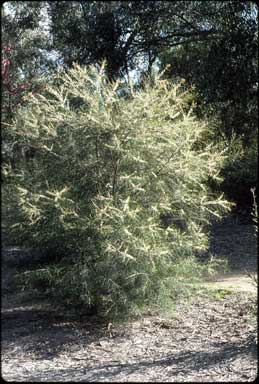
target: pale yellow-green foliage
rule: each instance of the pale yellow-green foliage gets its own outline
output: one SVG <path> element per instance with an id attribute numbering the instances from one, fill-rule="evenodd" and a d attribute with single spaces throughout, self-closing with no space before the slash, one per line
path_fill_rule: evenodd
<path id="1" fill-rule="evenodd" d="M 204 227 L 208 223 L 211 215 L 219 216 L 230 206 L 223 196 L 213 197 L 207 186 L 208 178 L 218 179 L 223 157 L 212 145 L 201 142 L 207 128 L 206 124 L 196 119 L 183 101 L 186 94 L 181 85 L 164 80 L 161 73 L 137 91 L 132 84 L 128 88 L 128 96 L 121 97 L 121 82 L 108 83 L 103 64 L 100 69 L 75 66 L 70 70 L 61 72 L 46 89 L 43 95 L 29 96 L 29 105 L 20 112 L 11 129 L 16 140 L 36 148 L 37 153 L 35 159 L 25 166 L 22 162 L 12 176 L 20 216 L 13 229 L 26 235 L 32 243 L 47 245 L 53 242 L 57 247 L 78 255 L 76 273 L 85 276 L 72 284 L 86 286 L 84 279 L 89 279 L 89 269 L 96 272 L 95 282 L 87 285 L 87 293 L 92 285 L 93 300 L 105 302 L 108 311 L 120 310 L 119 302 L 126 307 L 130 301 L 137 302 L 139 296 L 145 299 L 148 291 L 152 298 L 158 296 L 170 280 L 181 280 L 180 271 L 174 273 L 176 264 L 193 257 L 195 251 L 205 250 L 207 246 L 207 237 Z M 161 224 L 161 214 L 170 214 L 172 219 L 165 229 Z M 184 229 L 176 225 L 177 219 L 184 223 Z"/>

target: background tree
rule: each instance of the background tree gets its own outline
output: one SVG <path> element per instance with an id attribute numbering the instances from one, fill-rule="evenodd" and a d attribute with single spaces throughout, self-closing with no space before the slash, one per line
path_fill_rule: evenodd
<path id="1" fill-rule="evenodd" d="M 26 105 L 26 98 L 30 92 L 36 93 L 41 90 L 53 70 L 55 66 L 51 53 L 51 42 L 46 21 L 46 4 L 43 2 L 24 2 L 20 1 L 14 2 L 11 1 L 4 4 L 2 8 L 2 21 L 1 25 L 2 31 L 2 95 L 1 103 L 2 111 L 1 119 L 2 125 L 1 135 L 2 143 L 2 155 L 3 165 L 10 163 L 14 166 L 15 158 L 21 156 L 21 148 L 18 149 L 9 129 L 9 125 L 20 107 Z"/>
<path id="2" fill-rule="evenodd" d="M 54 62 L 48 57 L 48 53 L 51 49 L 49 37 L 44 18 L 44 2 L 26 2 L 18 1 L 5 3 L 2 9 L 2 77 L 3 75 L 2 105 L 3 119 L 8 120 L 12 117 L 18 104 L 22 102 L 22 93 L 31 91 L 43 74 L 47 74 Z"/>
<path id="3" fill-rule="evenodd" d="M 193 12 L 194 6 L 189 2 L 182 1 L 174 2 L 154 1 L 122 2 L 118 1 L 104 2 L 89 2 L 81 1 L 69 3 L 65 1 L 58 2 L 52 1 L 48 5 L 54 44 L 64 61 L 65 65 L 71 65 L 73 61 L 83 64 L 90 64 L 106 59 L 110 77 L 116 77 L 122 72 L 126 72 L 130 69 L 136 69 L 137 62 L 144 59 L 149 68 L 162 50 L 166 47 L 181 45 L 194 40 L 203 40 L 220 33 L 214 26 L 206 26 L 206 19 L 212 15 L 207 15 L 207 9 L 198 1 L 199 12 L 195 14 L 191 23 L 188 19 Z M 204 23 L 200 22 L 205 17 Z"/>
<path id="4" fill-rule="evenodd" d="M 170 77 L 178 76 L 183 78 L 190 84 L 195 84 L 198 94 L 199 103 L 203 103 L 200 110 L 204 114 L 216 114 L 221 123 L 219 127 L 218 133 L 224 135 L 230 142 L 234 133 L 241 136 L 245 145 L 249 145 L 256 132 L 257 124 L 257 78 L 258 40 L 256 12 L 255 5 L 249 2 L 230 2 L 219 3 L 220 16 L 214 16 L 214 22 L 223 33 L 206 40 L 187 43 L 176 49 L 167 50 L 161 57 L 161 66 L 171 63 L 171 72 L 167 72 Z M 208 10 L 213 9 L 213 2 L 208 2 L 206 6 Z"/>

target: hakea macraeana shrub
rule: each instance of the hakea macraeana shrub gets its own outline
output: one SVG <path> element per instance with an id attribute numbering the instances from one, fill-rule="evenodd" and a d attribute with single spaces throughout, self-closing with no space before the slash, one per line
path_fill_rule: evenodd
<path id="1" fill-rule="evenodd" d="M 57 75 L 41 94 L 30 96 L 26 107 L 21 108 L 12 126 L 12 134 L 20 144 L 35 149 L 35 156 L 29 161 L 19 161 L 13 171 L 6 168 L 4 174 L 8 180 L 9 196 L 16 208 L 15 221 L 12 230 L 16 237 L 28 245 L 48 249 L 53 253 L 53 262 L 32 272 L 33 279 L 44 278 L 48 281 L 49 291 L 62 302 L 73 304 L 78 303 L 86 308 L 95 308 L 104 315 L 113 317 L 140 312 L 147 306 L 168 303 L 178 294 L 188 288 L 199 275 L 201 269 L 193 254 L 206 249 L 208 243 L 205 228 L 212 214 L 218 216 L 229 206 L 223 197 L 211 195 L 206 181 L 218 178 L 223 156 L 203 140 L 208 128 L 205 123 L 196 119 L 185 104 L 186 92 L 180 83 L 175 84 L 163 79 L 162 74 L 155 75 L 137 90 L 131 83 L 126 90 L 121 81 L 109 82 L 105 74 L 105 63 L 100 67 L 74 67 Z M 56 253 L 60 257 L 54 262 Z"/>

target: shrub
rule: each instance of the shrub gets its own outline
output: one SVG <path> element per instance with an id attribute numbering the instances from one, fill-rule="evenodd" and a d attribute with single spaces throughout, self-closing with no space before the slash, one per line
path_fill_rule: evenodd
<path id="1" fill-rule="evenodd" d="M 209 145 L 199 142 L 207 128 L 205 124 L 193 117 L 191 109 L 186 112 L 185 93 L 179 84 L 174 84 L 162 79 L 162 73 L 136 91 L 132 85 L 122 96 L 119 82 L 107 82 L 104 63 L 99 70 L 94 67 L 82 68 L 76 65 L 71 69 L 57 76 L 42 95 L 31 95 L 28 106 L 20 110 L 12 127 L 12 134 L 20 144 L 35 148 L 35 156 L 28 163 L 24 160 L 17 164 L 15 172 L 6 169 L 7 187 L 17 209 L 12 232 L 18 238 L 31 246 L 40 246 L 63 255 L 58 263 L 46 267 L 40 276 L 46 276 L 50 293 L 69 304 L 82 304 L 86 307 L 94 307 L 107 316 L 117 317 L 124 314 L 138 313 L 148 305 L 158 305 L 169 302 L 181 288 L 188 287 L 192 281 L 198 278 L 200 268 L 192 255 L 198 250 L 207 249 L 207 237 L 205 229 L 211 214 L 218 216 L 229 206 L 222 196 L 216 197 L 211 194 L 207 186 L 208 177 L 217 180 L 223 156 Z M 39 272 L 33 271 L 33 280 L 39 276 Z M 161 220 L 165 216 L 169 217 L 166 223 Z"/>
<path id="2" fill-rule="evenodd" d="M 254 223 L 256 235 L 257 235 L 258 231 L 258 212 L 257 197 L 255 193 L 256 188 L 254 187 L 255 188 L 251 188 L 251 191 L 253 199 L 253 205 L 252 218 Z"/>
<path id="3" fill-rule="evenodd" d="M 258 235 L 258 210 L 257 197 L 255 193 L 256 188 L 254 187 L 255 188 L 251 188 L 251 190 L 253 201 L 252 220 L 253 220 L 255 232 L 255 236 L 257 239 Z M 246 272 L 249 277 L 250 277 L 251 281 L 256 289 L 258 290 L 258 274 L 253 274 L 247 271 Z M 257 313 L 257 300 L 255 300 L 254 303 L 254 313 Z"/>

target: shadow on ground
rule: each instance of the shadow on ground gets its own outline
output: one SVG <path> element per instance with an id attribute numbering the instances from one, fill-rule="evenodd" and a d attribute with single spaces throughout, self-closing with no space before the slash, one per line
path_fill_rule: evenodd
<path id="1" fill-rule="evenodd" d="M 45 310 L 33 309 L 33 305 L 27 306 L 10 308 L 6 311 L 2 310 L 1 318 L 2 324 L 2 354 L 6 351 L 14 344 L 21 347 L 23 351 L 29 352 L 37 359 L 52 359 L 63 351 L 67 350 L 72 351 L 80 347 L 80 340 L 78 336 L 78 328 L 83 336 L 83 341 L 85 345 L 98 341 L 105 333 L 104 324 L 94 317 L 79 318 L 78 316 L 71 314 L 59 314 L 52 310 L 51 312 L 48 308 Z"/>
<path id="2" fill-rule="evenodd" d="M 196 374 L 194 372 L 207 371 L 216 366 L 227 365 L 241 355 L 250 355 L 255 358 L 257 354 L 257 347 L 253 337 L 250 337 L 242 343 L 216 343 L 219 345 L 213 345 L 219 350 L 210 352 L 198 351 L 187 351 L 170 354 L 158 359 L 145 359 L 140 361 L 127 364 L 110 363 L 106 364 L 98 364 L 93 367 L 87 367 L 87 357 L 85 360 L 85 367 L 55 370 L 46 370 L 40 373 L 40 377 L 46 377 L 54 379 L 58 377 L 64 379 L 73 377 L 74 380 L 86 381 L 97 381 L 105 378 L 105 381 L 114 381 L 122 375 L 124 377 L 129 377 L 135 374 L 141 374 L 143 378 L 145 373 L 150 376 L 147 371 L 150 369 L 162 368 L 165 373 L 167 369 L 169 377 L 172 375 L 182 375 L 186 376 L 190 374 Z M 28 377 L 28 381 L 36 380 L 37 376 L 33 375 L 33 377 Z"/>

